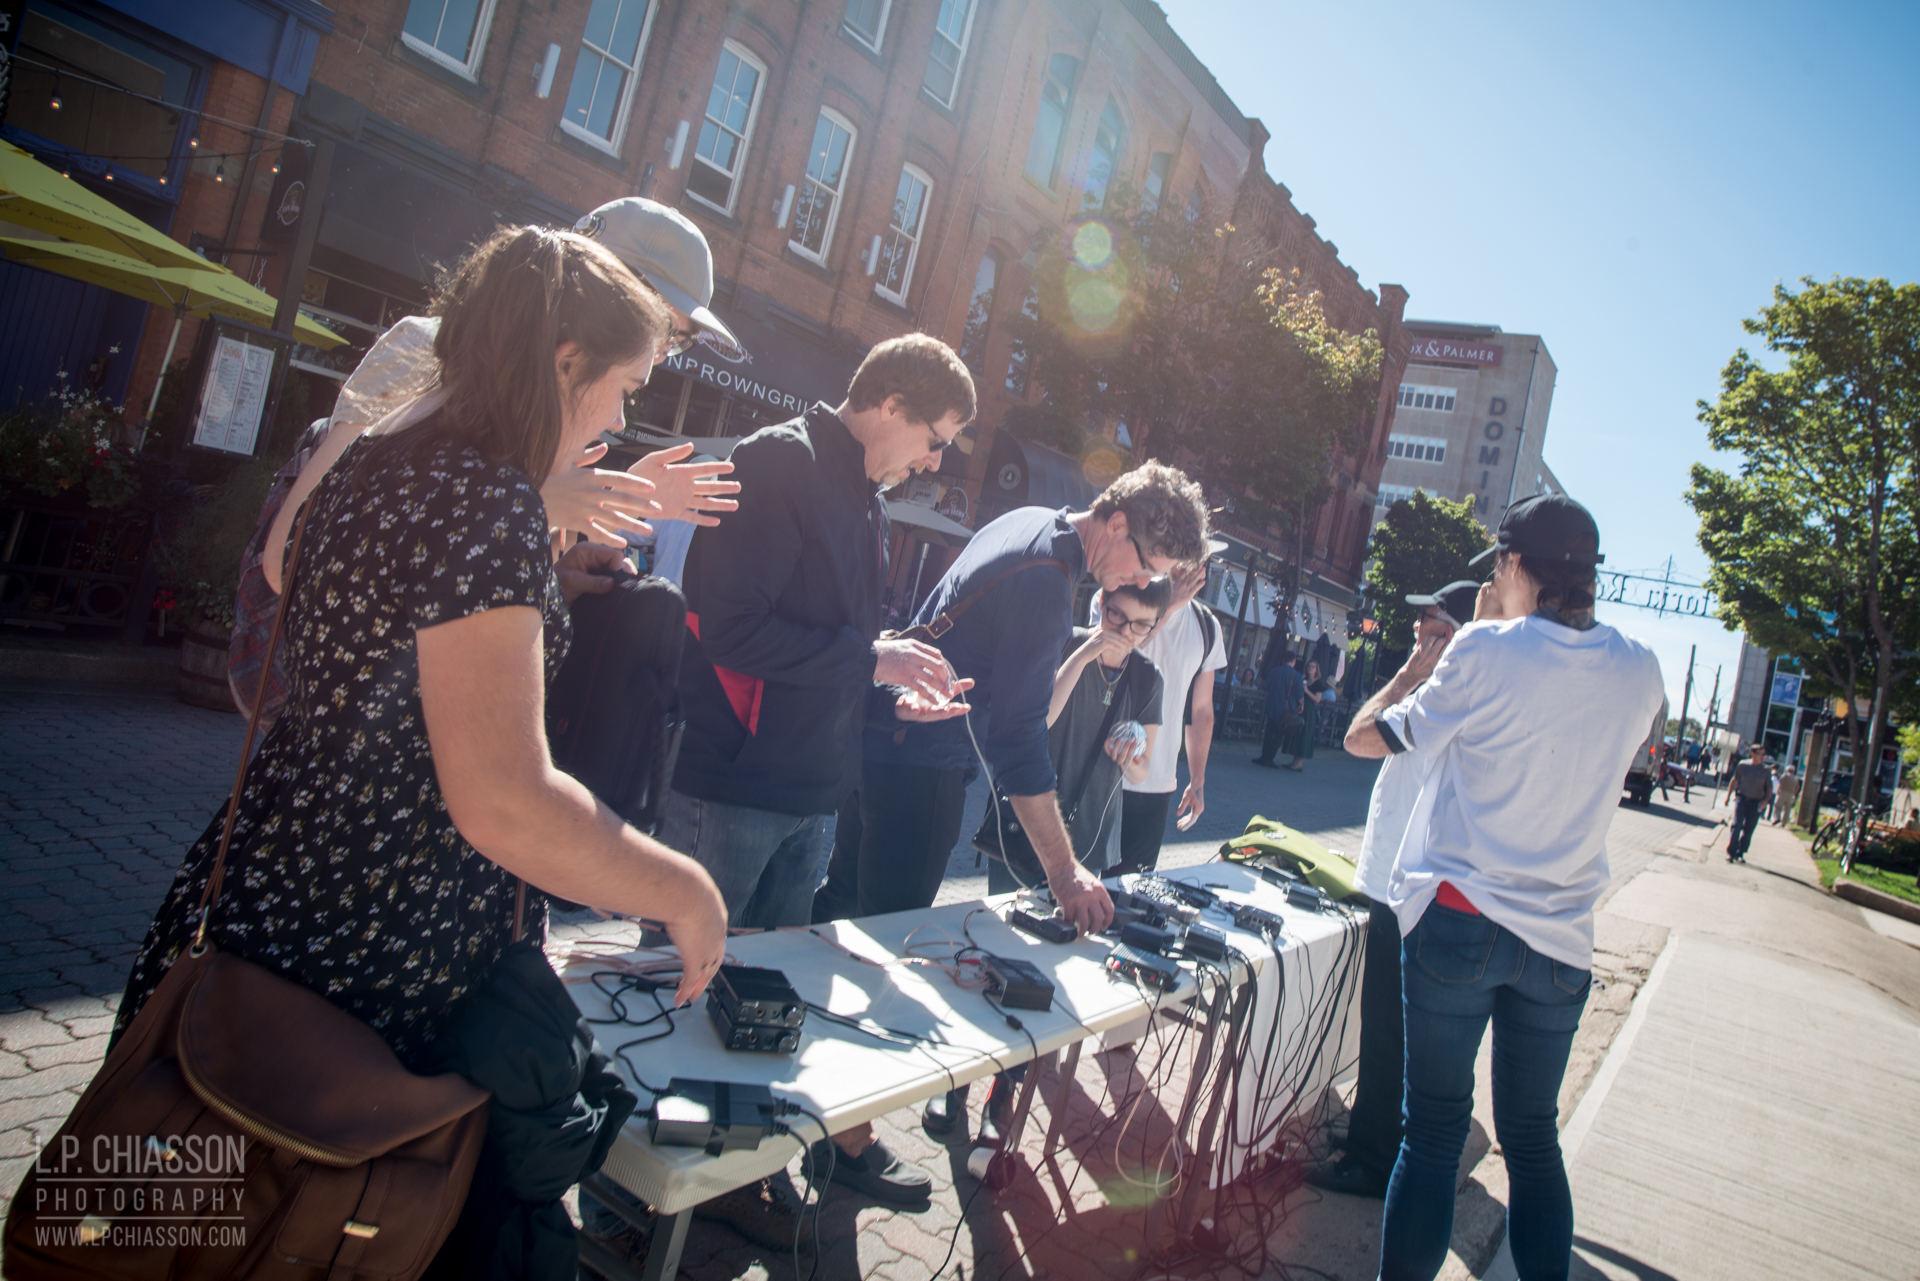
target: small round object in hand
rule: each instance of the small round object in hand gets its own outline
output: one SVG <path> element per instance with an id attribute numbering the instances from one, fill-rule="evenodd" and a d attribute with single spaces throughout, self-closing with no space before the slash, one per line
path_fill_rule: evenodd
<path id="1" fill-rule="evenodd" d="M 1124 749 L 1124 755 L 1129 759 L 1136 758 L 1146 750 L 1146 730 L 1138 721 L 1129 720 L 1115 725 L 1108 737 L 1108 745 Z"/>

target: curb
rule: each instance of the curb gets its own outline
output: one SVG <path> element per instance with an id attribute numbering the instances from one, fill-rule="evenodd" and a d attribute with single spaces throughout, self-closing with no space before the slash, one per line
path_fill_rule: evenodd
<path id="1" fill-rule="evenodd" d="M 64 684 L 130 686 L 171 693 L 178 680 L 179 660 L 177 651 L 128 649 L 94 653 L 87 650 L 0 646 L 0 681 L 28 684 Z"/>
<path id="2" fill-rule="evenodd" d="M 1845 879 L 1837 879 L 1831 887 L 1831 892 L 1838 897 L 1862 907 L 1881 912 L 1920 926 L 1920 904 L 1915 904 L 1864 885 Z"/>

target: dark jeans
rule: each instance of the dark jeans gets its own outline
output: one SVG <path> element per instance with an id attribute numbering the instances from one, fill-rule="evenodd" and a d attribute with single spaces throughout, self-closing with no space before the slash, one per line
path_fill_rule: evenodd
<path id="1" fill-rule="evenodd" d="M 1123 789 L 1121 800 L 1121 824 L 1119 840 L 1119 862 L 1107 869 L 1104 875 L 1111 877 L 1127 873 L 1150 873 L 1154 871 L 1164 839 L 1169 814 L 1177 793 L 1137 793 Z"/>
<path id="2" fill-rule="evenodd" d="M 1401 980 L 1401 940 L 1398 921 L 1388 904 L 1369 898 L 1370 914 L 1365 944 L 1365 964 L 1360 1000 L 1361 1025 L 1357 1089 L 1350 1117 L 1346 1152 L 1368 1171 L 1384 1178 L 1392 1172 L 1402 1139 L 1402 1110 L 1404 1067 L 1404 1046 Z"/>
<path id="3" fill-rule="evenodd" d="M 748 807 L 700 800 L 670 791 L 659 834 L 660 842 L 693 858 L 712 876 L 728 909 L 730 928 L 775 928 L 808 924 L 816 887 L 825 826 L 825 815 L 798 817 Z"/>
<path id="4" fill-rule="evenodd" d="M 1731 828 L 1728 849 L 1729 855 L 1744 858 L 1765 801 L 1736 795 L 1734 816 Z"/>
<path id="5" fill-rule="evenodd" d="M 862 786 L 840 809 L 827 879 L 813 899 L 812 921 L 820 922 L 930 907 L 937 894 L 950 856 L 960 836 L 967 785 L 974 771 L 868 761 L 864 763 Z"/>
<path id="6" fill-rule="evenodd" d="M 1283 726 L 1284 722 L 1278 718 L 1265 720 L 1261 754 L 1255 759 L 1263 763 L 1271 763 L 1280 749 L 1284 735 Z"/>
<path id="7" fill-rule="evenodd" d="M 1493 1027 L 1492 1080 L 1495 1126 L 1510 1176 L 1508 1235 L 1517 1272 L 1528 1281 L 1554 1281 L 1568 1277 L 1573 1229 L 1572 1202 L 1559 1146 L 1556 1104 L 1570 1048 L 1590 987 L 1590 973 L 1547 958 L 1486 917 L 1435 905 L 1430 905 L 1402 947 L 1405 1023 L 1405 1135 L 1389 1185 L 1382 1234 L 1380 1281 L 1432 1281 L 1445 1261 L 1452 1230 L 1458 1166 L 1471 1121 L 1475 1056 L 1490 1019 Z"/>

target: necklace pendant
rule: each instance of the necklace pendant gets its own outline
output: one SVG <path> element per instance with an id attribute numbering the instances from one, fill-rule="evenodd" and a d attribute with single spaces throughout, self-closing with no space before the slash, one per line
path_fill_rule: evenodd
<path id="1" fill-rule="evenodd" d="M 1112 690 L 1108 689 L 1103 691 L 1102 706 L 1111 706 Z"/>

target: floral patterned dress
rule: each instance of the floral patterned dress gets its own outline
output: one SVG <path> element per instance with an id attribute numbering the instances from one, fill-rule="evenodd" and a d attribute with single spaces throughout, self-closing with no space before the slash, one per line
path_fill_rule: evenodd
<path id="1" fill-rule="evenodd" d="M 511 937 L 515 879 L 468 844 L 455 829 L 438 786 L 421 705 L 414 631 L 493 608 L 528 605 L 543 612 L 546 678 L 552 681 L 571 633 L 552 563 L 545 511 L 537 491 L 523 474 L 451 442 L 390 462 L 355 492 L 352 472 L 364 438 L 333 467 L 313 496 L 281 650 L 292 685 L 286 706 L 247 771 L 224 881 L 210 931 L 219 946 L 297 981 L 372 1025 L 409 1067 L 422 1062 L 454 1001 L 481 981 Z M 218 846 L 225 804 L 184 861 L 134 963 L 116 1027 L 129 1023 L 194 933 L 199 898 Z"/>

